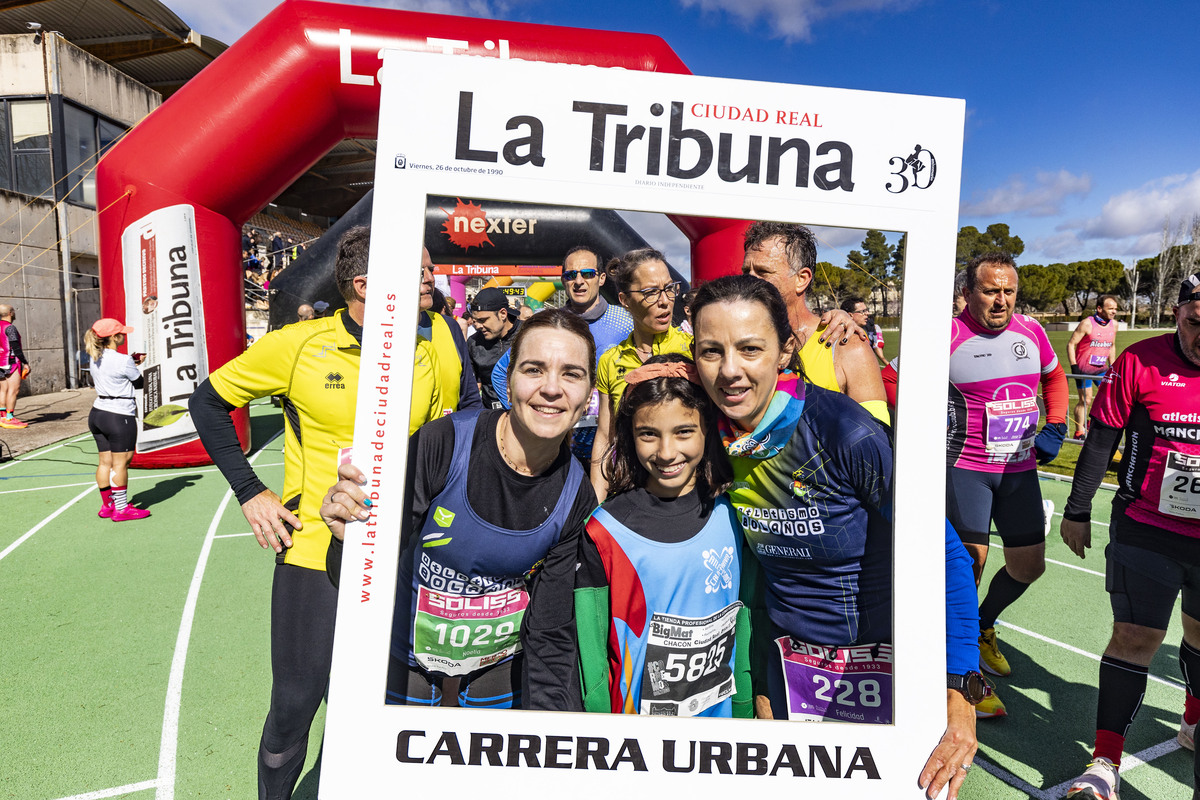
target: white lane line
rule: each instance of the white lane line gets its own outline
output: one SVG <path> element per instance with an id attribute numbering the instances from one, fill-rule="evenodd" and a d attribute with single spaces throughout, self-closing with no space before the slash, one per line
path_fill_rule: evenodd
<path id="1" fill-rule="evenodd" d="M 90 437 L 90 432 L 67 440 L 51 447 L 44 449 L 38 450 L 30 454 L 12 460 L 0 465 L 0 470 L 6 469 L 14 464 L 21 463 L 40 456 L 63 447 L 68 444 Z"/>
<path id="2" fill-rule="evenodd" d="M 1054 795 L 1045 790 L 1039 789 L 1004 769 L 976 755 L 974 764 L 998 779 L 1010 786 L 1037 800 L 1057 800 L 1061 795 Z"/>
<path id="3" fill-rule="evenodd" d="M 93 491 L 94 483 L 88 486 L 89 487 L 69 501 L 61 506 L 55 511 L 23 535 L 2 551 L 0 551 L 0 560 L 2 560 L 24 542 L 76 503 L 81 500 Z"/>
<path id="4" fill-rule="evenodd" d="M 194 475 L 216 471 L 215 467 L 204 468 L 167 473 L 155 473 L 144 475 L 129 475 L 130 481 L 139 480 L 159 480 L 165 478 Z M 48 486 L 42 486 L 0 491 L 0 495 L 67 488 L 72 488 L 80 486 L 95 486 L 94 481 Z M 283 466 L 282 462 L 266 464 L 258 464 L 260 468 Z"/>
<path id="5" fill-rule="evenodd" d="M 1120 775 L 1125 776 L 1133 769 L 1142 766 L 1160 757 L 1180 749 L 1178 742 L 1173 738 L 1157 745 L 1152 746 L 1132 755 L 1124 756 L 1121 761 Z M 1069 788 L 1074 778 L 1065 781 L 1047 790 L 1048 797 L 1055 798 L 1061 798 Z"/>
<path id="6" fill-rule="evenodd" d="M 243 532 L 245 533 L 240 533 L 216 535 L 212 538 L 216 539 L 236 538 L 245 537 L 250 537 L 254 536 L 254 532 Z"/>
<path id="7" fill-rule="evenodd" d="M 1100 656 L 1081 649 L 1009 623 L 997 621 L 997 625 L 1017 632 L 1088 658 L 1098 662 L 1102 660 Z M 1174 680 L 1157 676 L 1149 673 L 1148 679 L 1178 690 L 1185 690 L 1185 686 Z"/>
<path id="8" fill-rule="evenodd" d="M 176 776 L 179 723 L 184 669 L 200 589 L 217 527 L 233 495 L 232 490 L 227 490 L 212 519 L 199 555 L 185 603 L 171 667 L 166 696 L 158 769 L 156 800 L 173 800 Z M 265 451 L 265 447 L 281 434 L 281 430 L 250 457 L 249 463 L 253 464 L 256 458 Z"/>
<path id="9" fill-rule="evenodd" d="M 1100 577 L 1105 577 L 1105 573 L 1092 570 L 1073 564 L 1050 559 L 1045 559 L 1046 563 L 1064 567 Z"/>
<path id="10" fill-rule="evenodd" d="M 157 787 L 157 780 L 149 780 L 137 783 L 89 792 L 58 799 L 62 800 L 101 800 L 105 798 L 116 797 Z"/>

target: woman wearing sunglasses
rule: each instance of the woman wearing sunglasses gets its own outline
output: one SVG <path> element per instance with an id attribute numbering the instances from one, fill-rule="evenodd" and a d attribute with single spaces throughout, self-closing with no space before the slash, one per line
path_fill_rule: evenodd
<path id="1" fill-rule="evenodd" d="M 672 278 L 662 253 L 651 248 L 643 248 L 629 252 L 608 264 L 608 274 L 616 285 L 619 301 L 629 312 L 633 320 L 633 330 L 629 337 L 603 354 L 598 364 L 596 387 L 599 398 L 597 431 L 592 453 L 591 479 L 597 495 L 602 502 L 607 495 L 608 479 L 604 472 L 610 460 L 607 453 L 609 443 L 613 438 L 613 420 L 626 387 L 624 375 L 640 366 L 652 356 L 670 353 L 678 353 L 690 356 L 692 337 L 672 325 L 675 300 L 682 291 L 683 283 Z"/>

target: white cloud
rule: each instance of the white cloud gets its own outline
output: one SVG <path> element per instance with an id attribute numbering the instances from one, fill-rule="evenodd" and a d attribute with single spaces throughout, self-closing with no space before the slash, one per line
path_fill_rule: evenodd
<path id="1" fill-rule="evenodd" d="M 1060 213 L 1063 201 L 1072 195 L 1086 196 L 1092 188 L 1092 179 L 1088 174 L 1074 175 L 1065 169 L 1054 172 L 1037 172 L 1032 183 L 1020 176 L 1013 176 L 1007 183 L 987 191 L 978 199 L 962 204 L 959 214 L 970 217 L 991 217 L 1015 214 L 1036 217 L 1054 216 Z"/>
<path id="2" fill-rule="evenodd" d="M 1098 216 L 1085 221 L 1080 227 L 1082 237 L 1092 239 L 1115 239 L 1134 236 L 1158 235 L 1168 215 L 1174 220 L 1186 219 L 1200 212 L 1200 169 L 1189 175 L 1183 174 L 1164 177 L 1147 183 L 1138 188 L 1118 194 L 1107 201 Z"/>
<path id="3" fill-rule="evenodd" d="M 201 34 L 231 44 L 278 5 L 279 0 L 175 0 L 171 4 L 172 10 L 192 28 Z M 390 9 L 485 18 L 495 17 L 506 12 L 513 4 L 504 0 L 358 0 L 358 4 Z"/>
<path id="4" fill-rule="evenodd" d="M 1111 197 L 1106 201 L 1098 214 L 1092 217 L 1064 220 L 1055 226 L 1055 232 L 1030 241 L 1023 261 L 1036 262 L 1071 261 L 1102 257 L 1130 260 L 1154 255 L 1162 248 L 1162 227 L 1169 216 L 1174 226 L 1184 222 L 1200 212 L 1200 170 L 1193 173 L 1162 177 Z"/>
<path id="5" fill-rule="evenodd" d="M 747 28 L 758 23 L 761 18 L 770 26 L 769 38 L 781 38 L 787 41 L 809 41 L 812 37 L 812 28 L 821 20 L 852 13 L 873 12 L 903 11 L 920 4 L 923 0 L 679 0 L 685 8 L 697 7 L 704 13 L 726 13 L 736 18 Z"/>
<path id="6" fill-rule="evenodd" d="M 1084 249 L 1084 244 L 1075 231 L 1062 231 L 1051 235 L 1036 238 L 1029 245 L 1022 258 L 1022 263 L 1041 263 L 1045 264 L 1061 262 L 1068 263 L 1072 261 L 1081 260 L 1080 255 Z"/>

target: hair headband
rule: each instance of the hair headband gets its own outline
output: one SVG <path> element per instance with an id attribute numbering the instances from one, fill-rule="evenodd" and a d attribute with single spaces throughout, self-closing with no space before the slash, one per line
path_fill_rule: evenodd
<path id="1" fill-rule="evenodd" d="M 657 378 L 682 378 L 696 385 L 700 385 L 698 374 L 694 365 L 690 363 L 674 362 L 661 362 L 642 366 L 627 373 L 624 377 L 626 384 L 631 387 L 643 382 Z"/>

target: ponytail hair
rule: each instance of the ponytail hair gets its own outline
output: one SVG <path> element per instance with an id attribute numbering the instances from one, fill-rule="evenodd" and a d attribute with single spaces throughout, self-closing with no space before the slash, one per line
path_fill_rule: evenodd
<path id="1" fill-rule="evenodd" d="M 98 364 L 109 344 L 111 337 L 99 337 L 90 327 L 85 334 L 84 347 L 92 363 Z"/>

